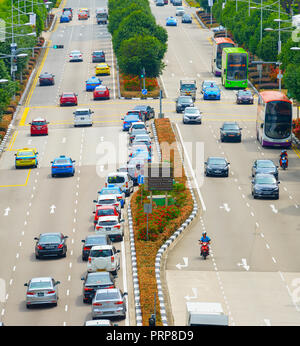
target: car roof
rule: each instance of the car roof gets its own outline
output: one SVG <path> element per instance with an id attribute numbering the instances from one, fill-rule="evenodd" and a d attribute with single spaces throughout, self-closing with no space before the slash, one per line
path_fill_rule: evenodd
<path id="1" fill-rule="evenodd" d="M 40 236 L 44 236 L 55 235 L 60 236 L 63 234 L 59 232 L 47 232 L 45 233 L 41 233 Z"/>
<path id="2" fill-rule="evenodd" d="M 96 290 L 96 294 L 99 293 L 110 293 L 108 292 L 120 293 L 120 289 L 118 288 L 112 288 L 108 289 L 100 289 Z"/>
<path id="3" fill-rule="evenodd" d="M 101 217 L 102 218 L 98 220 L 101 221 L 99 220 L 103 221 L 119 221 L 119 220 L 118 216 L 112 215 L 111 216 L 107 216 Z"/>
<path id="4" fill-rule="evenodd" d="M 76 109 L 75 112 L 80 111 L 90 111 L 90 109 L 88 108 L 78 108 L 80 109 Z"/>
<path id="5" fill-rule="evenodd" d="M 255 173 L 255 178 L 258 177 L 273 177 L 276 181 L 276 179 L 273 174 L 267 173 L 257 173 L 256 175 Z"/>
<path id="6" fill-rule="evenodd" d="M 103 237 L 107 238 L 107 235 L 101 234 L 90 234 L 92 235 L 87 235 L 85 239 L 88 240 L 86 239 L 95 238 L 101 237 L 102 239 Z"/>
<path id="7" fill-rule="evenodd" d="M 108 250 L 112 249 L 113 245 L 94 245 L 96 246 L 92 246 L 91 250 Z"/>
<path id="8" fill-rule="evenodd" d="M 113 176 L 119 175 L 122 176 L 127 176 L 127 173 L 125 172 L 111 172 L 113 173 L 109 173 L 108 176 L 108 177 Z"/>
<path id="9" fill-rule="evenodd" d="M 137 122 L 132 122 L 131 125 L 132 126 L 136 124 L 140 124 L 138 125 L 143 124 L 145 127 L 145 123 L 141 121 Z"/>
<path id="10" fill-rule="evenodd" d="M 36 118 L 31 121 L 34 122 L 47 121 L 43 118 Z"/>
<path id="11" fill-rule="evenodd" d="M 210 156 L 212 157 L 208 157 L 208 159 L 221 159 L 226 161 L 227 160 L 223 157 L 218 157 Z"/>
<path id="12" fill-rule="evenodd" d="M 97 212 L 98 210 L 111 209 L 116 209 L 116 207 L 112 205 L 105 205 L 103 206 L 98 206 L 97 208 Z"/>
<path id="13" fill-rule="evenodd" d="M 108 276 L 111 274 L 107 271 L 99 271 L 97 272 L 91 272 L 89 273 L 88 271 L 87 276 L 95 276 L 104 275 Z"/>
<path id="14" fill-rule="evenodd" d="M 96 87 L 95 90 L 106 90 L 107 88 L 108 87 L 104 85 L 100 85 Z"/>
<path id="15" fill-rule="evenodd" d="M 115 199 L 117 198 L 115 194 L 107 194 L 103 195 L 99 194 L 98 196 L 98 200 L 111 199 Z"/>

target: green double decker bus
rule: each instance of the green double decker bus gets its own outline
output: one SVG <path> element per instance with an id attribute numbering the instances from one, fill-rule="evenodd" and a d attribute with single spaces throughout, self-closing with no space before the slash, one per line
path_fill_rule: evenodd
<path id="1" fill-rule="evenodd" d="M 248 70 L 248 54 L 243 48 L 235 47 L 230 47 L 228 48 L 224 48 L 222 52 L 222 72 L 221 76 L 222 80 L 222 85 L 226 88 L 247 88 Z"/>

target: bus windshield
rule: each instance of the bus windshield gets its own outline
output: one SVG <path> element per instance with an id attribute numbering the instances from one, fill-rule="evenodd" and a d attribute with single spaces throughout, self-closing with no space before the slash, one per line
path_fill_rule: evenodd
<path id="1" fill-rule="evenodd" d="M 217 68 L 221 69 L 222 67 L 222 52 L 223 48 L 232 47 L 234 47 L 234 44 L 230 43 L 221 43 L 217 45 L 217 51 L 216 60 L 216 64 Z"/>
<path id="2" fill-rule="evenodd" d="M 282 139 L 287 138 L 291 135 L 292 123 L 292 108 L 290 102 L 278 101 L 271 101 L 266 104 L 265 123 L 265 135 L 273 139 Z"/>
<path id="3" fill-rule="evenodd" d="M 227 79 L 230 80 L 243 80 L 247 79 L 247 55 L 244 53 L 229 53 L 228 55 L 227 68 Z"/>

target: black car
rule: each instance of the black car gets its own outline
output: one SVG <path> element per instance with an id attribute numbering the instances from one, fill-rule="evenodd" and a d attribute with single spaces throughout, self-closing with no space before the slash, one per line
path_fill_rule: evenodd
<path id="1" fill-rule="evenodd" d="M 246 90 L 239 90 L 236 94 L 237 100 L 236 98 L 236 103 L 239 104 L 253 104 L 254 100 L 253 96 L 251 92 L 252 91 Z"/>
<path id="2" fill-rule="evenodd" d="M 191 15 L 188 14 L 184 14 L 182 17 L 182 23 L 192 23 L 192 19 Z"/>
<path id="3" fill-rule="evenodd" d="M 87 273 L 86 276 L 85 276 L 80 279 L 84 281 L 83 286 L 83 302 L 86 303 L 91 303 L 94 297 L 95 293 L 98 289 L 106 289 L 115 288 L 115 279 L 111 273 L 109 272 L 96 272 L 92 273 Z"/>
<path id="4" fill-rule="evenodd" d="M 259 198 L 270 198 L 279 199 L 279 187 L 278 185 L 280 182 L 276 180 L 276 178 L 271 174 L 256 174 L 253 180 L 252 181 L 252 195 L 254 199 Z"/>
<path id="5" fill-rule="evenodd" d="M 148 120 L 155 117 L 155 113 L 154 108 L 151 107 L 146 105 L 139 105 L 134 107 L 134 110 L 138 110 L 144 113 L 145 117 L 145 120 Z"/>
<path id="6" fill-rule="evenodd" d="M 43 257 L 65 257 L 67 252 L 67 249 L 66 240 L 69 236 L 65 236 L 61 233 L 42 233 L 44 234 L 40 234 L 39 238 L 35 237 L 34 240 L 36 240 L 35 252 L 35 256 L 38 260 L 39 259 Z"/>
<path id="7" fill-rule="evenodd" d="M 193 100 L 191 96 L 179 96 L 176 100 L 176 112 L 179 113 L 184 111 L 186 107 L 193 107 L 194 105 L 194 104 Z"/>
<path id="8" fill-rule="evenodd" d="M 242 130 L 236 122 L 224 122 L 221 128 L 220 129 L 220 138 L 221 142 L 228 141 L 234 141 L 241 142 L 241 130 Z"/>
<path id="9" fill-rule="evenodd" d="M 205 161 L 205 175 L 208 176 L 223 176 L 228 177 L 229 173 L 229 164 L 231 164 L 225 160 L 227 159 L 220 157 L 209 157 L 207 161 L 206 163 Z"/>
<path id="10" fill-rule="evenodd" d="M 92 56 L 92 62 L 94 63 L 105 62 L 105 55 L 104 51 L 93 51 Z"/>
<path id="11" fill-rule="evenodd" d="M 39 77 L 39 84 L 40 86 L 47 85 L 54 85 L 55 81 L 54 83 L 54 75 L 50 73 L 46 72 L 44 73 L 42 73 Z"/>
<path id="12" fill-rule="evenodd" d="M 270 174 L 274 175 L 275 178 L 278 179 L 278 166 L 276 166 L 272 160 L 256 160 L 253 165 L 252 170 L 252 177 L 253 177 L 257 174 Z"/>
<path id="13" fill-rule="evenodd" d="M 173 0 L 172 2 L 173 6 L 182 6 L 182 0 Z"/>
<path id="14" fill-rule="evenodd" d="M 91 246 L 102 245 L 108 245 L 112 244 L 111 240 L 110 239 L 107 235 L 89 235 L 83 240 L 82 241 L 84 244 L 82 250 L 82 259 L 83 261 L 87 261 L 89 256 L 90 250 L 93 247 Z"/>
<path id="15" fill-rule="evenodd" d="M 164 0 L 157 0 L 156 2 L 156 6 L 164 6 Z"/>

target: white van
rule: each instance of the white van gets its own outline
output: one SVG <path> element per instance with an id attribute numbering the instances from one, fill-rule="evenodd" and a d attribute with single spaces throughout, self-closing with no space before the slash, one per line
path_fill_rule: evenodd
<path id="1" fill-rule="evenodd" d="M 90 110 L 92 109 L 87 108 L 85 109 L 77 109 L 74 113 L 73 111 L 74 117 L 74 127 L 79 126 L 92 126 L 93 122 L 92 115 L 94 112 Z"/>
<path id="2" fill-rule="evenodd" d="M 91 248 L 88 260 L 87 267 L 87 271 L 90 272 L 103 271 L 107 271 L 112 272 L 113 275 L 117 275 L 117 272 L 120 268 L 120 258 L 119 256 L 120 250 L 116 250 L 113 245 L 98 245 Z"/>
<path id="3" fill-rule="evenodd" d="M 134 189 L 133 182 L 128 173 L 126 172 L 115 172 L 111 173 L 106 177 L 105 186 L 106 187 L 110 184 L 118 187 L 124 192 L 126 197 L 130 196 L 130 193 L 133 193 Z"/>

